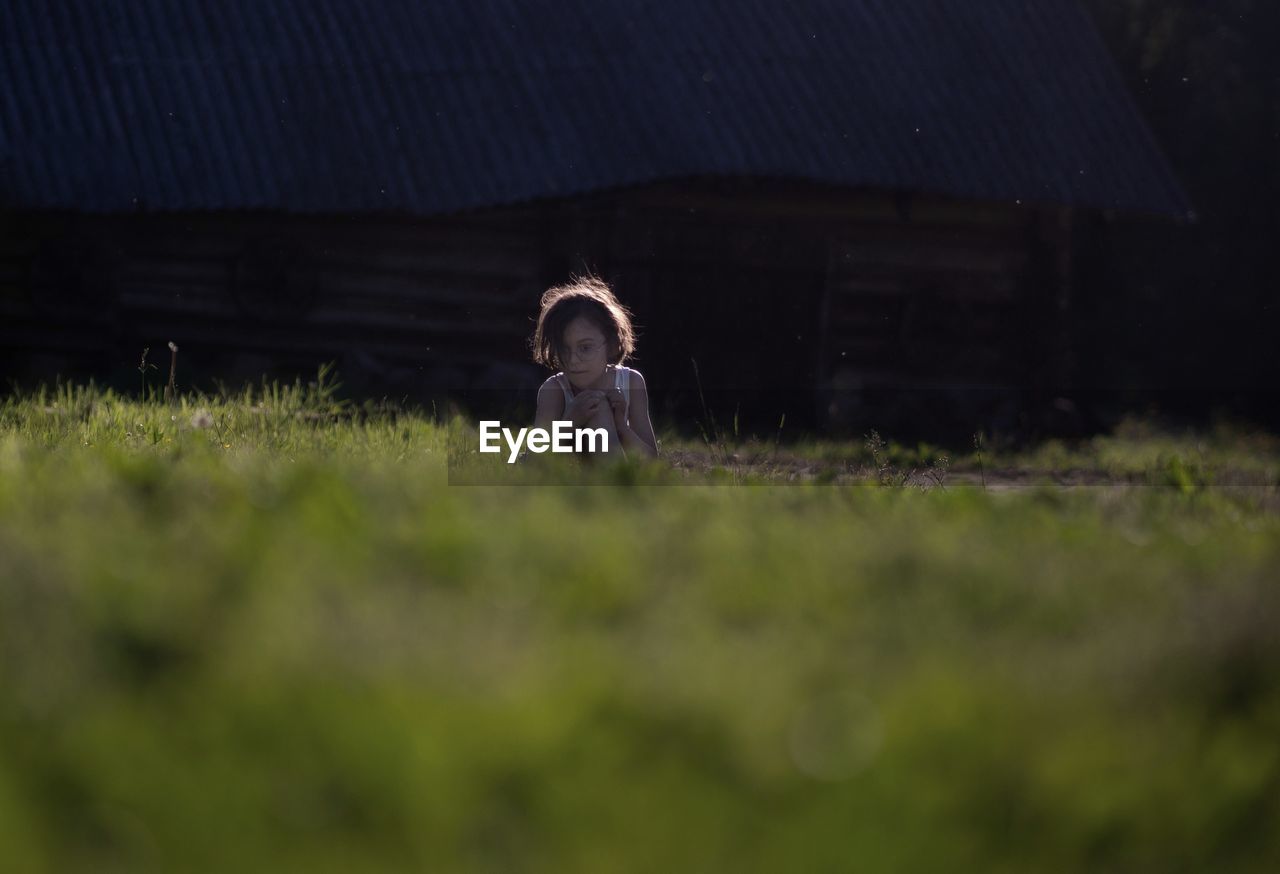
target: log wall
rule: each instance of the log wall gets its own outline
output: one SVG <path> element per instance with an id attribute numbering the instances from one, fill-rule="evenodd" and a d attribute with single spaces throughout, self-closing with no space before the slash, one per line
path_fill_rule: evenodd
<path id="1" fill-rule="evenodd" d="M 703 181 L 644 186 L 575 200 L 433 219 L 243 214 L 102 216 L 51 214 L 6 215 L 0 242 L 0 362 L 7 374 L 52 379 L 51 368 L 74 372 L 76 360 L 128 374 L 144 345 L 160 351 L 172 339 L 189 354 L 185 360 L 234 383 L 280 366 L 313 371 L 317 363 L 334 359 L 349 388 L 409 394 L 454 387 L 535 385 L 544 376 L 529 363 L 527 348 L 539 295 L 548 285 L 589 269 L 611 281 L 640 324 L 638 367 L 672 399 L 671 415 L 689 415 L 697 385 L 761 420 L 856 425 L 867 392 L 949 391 L 957 397 L 988 389 L 1013 390 L 1061 378 L 1069 364 L 1070 338 L 1063 332 L 1070 300 L 1068 212 L 741 180 Z"/>

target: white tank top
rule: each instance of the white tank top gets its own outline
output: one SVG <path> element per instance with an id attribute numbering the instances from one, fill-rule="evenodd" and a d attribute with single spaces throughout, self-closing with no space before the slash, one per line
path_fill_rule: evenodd
<path id="1" fill-rule="evenodd" d="M 630 384 L 630 368 L 623 366 L 616 366 L 614 385 L 622 390 L 624 399 L 624 416 L 629 418 Z M 564 372 L 558 372 L 555 377 L 561 388 L 564 395 L 566 408 L 573 398 L 570 382 Z"/>

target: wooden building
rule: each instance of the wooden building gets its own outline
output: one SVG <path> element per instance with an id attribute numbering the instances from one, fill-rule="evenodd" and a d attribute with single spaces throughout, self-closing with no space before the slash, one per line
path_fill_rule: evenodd
<path id="1" fill-rule="evenodd" d="M 640 358 L 661 412 L 697 414 L 705 398 L 719 417 L 860 428 L 885 423 L 989 422 L 1038 392 L 1050 396 L 1072 385 L 1073 228 L 1110 210 L 1186 218 L 1190 208 L 1075 0 L 716 2 L 567 2 L 548 8 L 341 0 L 134 4 L 17 0 L 0 13 L 1 74 L 12 84 L 0 105 L 0 373 L 21 381 L 93 374 L 133 385 L 141 348 L 177 341 L 189 377 L 234 382 L 335 363 L 351 391 L 417 398 L 488 390 L 528 398 L 541 378 L 525 347 L 541 291 L 587 269 L 611 281 L 641 324 Z"/>

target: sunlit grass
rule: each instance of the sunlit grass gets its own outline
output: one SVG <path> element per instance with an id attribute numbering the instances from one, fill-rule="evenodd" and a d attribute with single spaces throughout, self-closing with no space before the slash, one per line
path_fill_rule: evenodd
<path id="1" fill-rule="evenodd" d="M 1280 860 L 1278 801 L 1280 541 L 1274 482 L 1240 491 L 1168 478 L 1170 454 L 1220 476 L 1227 470 L 1274 471 L 1270 439 L 1124 433 L 1022 460 L 1110 463 L 1142 485 L 1087 490 L 875 487 L 821 484 L 824 472 L 868 463 L 866 446 L 776 447 L 811 468 L 805 482 L 779 456 L 732 460 L 703 445 L 670 446 L 666 462 L 618 467 L 604 487 L 569 466 L 517 465 L 529 486 L 450 486 L 449 449 L 470 446 L 470 423 L 457 417 L 342 403 L 323 381 L 145 404 L 94 389 L 67 387 L 0 404 L 0 856 L 9 870 L 532 870 L 1271 870 Z M 888 441 L 892 464 L 917 465 L 938 450 L 912 454 Z M 996 449 L 986 461 L 990 472 L 1011 465 Z"/>

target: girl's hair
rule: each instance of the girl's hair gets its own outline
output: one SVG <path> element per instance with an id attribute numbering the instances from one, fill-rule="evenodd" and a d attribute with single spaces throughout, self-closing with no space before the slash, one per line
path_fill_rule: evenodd
<path id="1" fill-rule="evenodd" d="M 605 282 L 593 276 L 574 278 L 567 284 L 549 288 L 541 297 L 540 311 L 535 332 L 530 341 L 535 362 L 563 371 L 561 353 L 565 328 L 576 318 L 582 316 L 597 326 L 605 336 L 608 349 L 609 363 L 620 364 L 635 351 L 635 338 L 629 310 L 621 304 Z"/>

